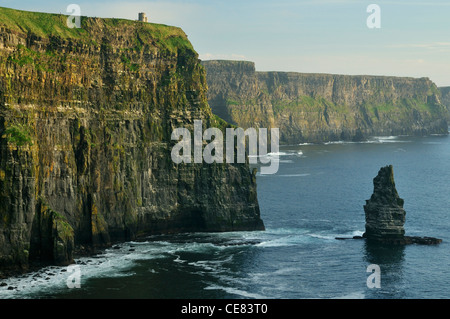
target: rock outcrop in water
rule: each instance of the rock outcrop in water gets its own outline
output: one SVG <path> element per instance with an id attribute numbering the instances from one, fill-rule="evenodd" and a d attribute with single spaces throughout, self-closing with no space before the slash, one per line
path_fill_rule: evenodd
<path id="1" fill-rule="evenodd" d="M 374 190 L 370 199 L 366 201 L 364 208 L 366 219 L 365 232 L 363 236 L 371 240 L 386 241 L 403 240 L 405 232 L 404 227 L 406 213 L 403 207 L 404 201 L 398 194 L 395 185 L 392 165 L 380 169 L 377 176 L 373 179 Z"/>
<path id="2" fill-rule="evenodd" d="M 264 230 L 257 201 L 255 176 L 246 164 L 173 164 L 171 150 L 176 141 L 170 140 L 174 128 L 185 127 L 192 131 L 194 118 L 201 120 L 205 126 L 223 128 L 228 124 L 213 115 L 206 99 L 207 86 L 204 69 L 184 32 L 179 28 L 119 19 L 82 18 L 80 29 L 66 27 L 67 15 L 36 13 L 0 8 L 0 272 L 8 268 L 27 268 L 31 262 L 70 263 L 74 251 L 109 246 L 114 242 L 135 239 L 149 234 L 192 231 Z"/>
<path id="3" fill-rule="evenodd" d="M 403 207 L 404 199 L 400 198 L 396 189 L 394 179 L 393 166 L 389 165 L 380 169 L 377 176 L 373 179 L 374 190 L 370 199 L 366 201 L 364 208 L 366 220 L 365 231 L 363 237 L 370 241 L 388 244 L 410 244 L 414 243 L 421 244 L 437 244 L 441 242 L 441 239 L 430 237 L 405 236 L 404 223 L 405 223 L 406 213 Z"/>
<path id="4" fill-rule="evenodd" d="M 208 99 L 214 113 L 227 121 L 240 127 L 269 128 L 276 127 L 280 128 L 280 140 L 285 143 L 322 142 L 341 140 L 361 140 L 371 136 L 448 134 L 447 110 L 439 101 L 439 91 L 434 83 L 427 78 L 410 78 L 360 75 L 356 76 L 325 74 L 311 74 L 288 72 L 256 72 L 254 62 L 240 61 L 202 61 L 207 71 Z"/>

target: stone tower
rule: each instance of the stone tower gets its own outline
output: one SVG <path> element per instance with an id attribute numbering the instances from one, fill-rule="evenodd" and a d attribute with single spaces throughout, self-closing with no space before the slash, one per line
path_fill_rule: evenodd
<path id="1" fill-rule="evenodd" d="M 144 12 L 140 12 L 138 15 L 138 21 L 144 22 L 148 22 L 148 19 L 145 13 Z"/>

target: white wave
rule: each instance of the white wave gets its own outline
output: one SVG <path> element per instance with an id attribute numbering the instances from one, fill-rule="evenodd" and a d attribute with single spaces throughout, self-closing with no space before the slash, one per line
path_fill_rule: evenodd
<path id="1" fill-rule="evenodd" d="M 398 138 L 398 136 L 374 136 L 375 139 L 382 140 L 394 140 Z"/>
<path id="2" fill-rule="evenodd" d="M 313 233 L 307 235 L 314 238 L 330 240 L 334 240 L 335 238 L 335 236 L 329 235 L 325 235 Z"/>
<path id="3" fill-rule="evenodd" d="M 270 152 L 266 154 L 268 155 L 266 156 L 285 156 L 292 155 L 292 153 L 284 152 Z"/>
<path id="4" fill-rule="evenodd" d="M 280 240 L 274 240 L 262 242 L 258 244 L 255 245 L 258 247 L 280 247 L 293 246 L 297 244 L 295 243 L 289 243 L 284 240 L 278 239 Z"/>
<path id="5" fill-rule="evenodd" d="M 290 151 L 271 152 L 265 154 L 253 155 L 248 155 L 249 158 L 254 158 L 267 157 L 278 158 L 284 156 L 295 156 L 299 157 L 304 155 L 302 151 L 300 150 L 288 150 Z"/>
<path id="6" fill-rule="evenodd" d="M 11 277 L 1 281 L 7 285 L 0 288 L 0 298 L 4 299 L 17 298 L 26 298 L 32 294 L 47 289 L 60 289 L 68 286 L 66 284 L 68 275 L 66 271 L 66 267 L 46 267 L 37 272 L 32 273 L 16 277 Z M 11 290 L 7 289 L 9 288 L 14 288 Z"/>
<path id="7" fill-rule="evenodd" d="M 200 268 L 203 270 L 207 271 L 211 271 L 215 273 L 216 274 L 222 271 L 223 267 L 223 265 L 232 262 L 233 258 L 233 255 L 230 256 L 224 259 L 218 260 L 201 260 L 193 262 L 188 263 L 188 265 Z"/>
<path id="8" fill-rule="evenodd" d="M 242 290 L 235 288 L 222 286 L 216 285 L 211 285 L 204 288 L 206 290 L 222 290 L 230 294 L 232 294 L 240 296 L 247 298 L 258 299 L 267 299 L 268 297 L 255 293 L 248 292 L 244 290 Z"/>
<path id="9" fill-rule="evenodd" d="M 209 261 L 195 261 L 197 262 L 193 262 L 187 263 L 191 266 L 199 267 L 203 269 L 203 270 L 212 271 L 217 271 L 217 267 L 213 267 L 208 264 Z"/>
<path id="10" fill-rule="evenodd" d="M 365 231 L 355 230 L 357 231 L 353 231 L 352 234 L 351 232 L 352 236 L 361 236 L 363 235 Z"/>
<path id="11" fill-rule="evenodd" d="M 404 139 L 399 139 L 400 136 L 378 136 L 376 137 L 372 137 L 374 138 L 370 141 L 373 143 L 405 143 L 412 142 Z"/>
<path id="12" fill-rule="evenodd" d="M 68 267 L 60 267 L 51 266 L 17 277 L 11 277 L 3 281 L 8 285 L 0 289 L 0 298 L 34 298 L 48 291 L 54 292 L 57 291 L 63 291 L 69 289 L 67 283 L 72 273 L 68 272 Z M 82 288 L 87 279 L 94 277 L 122 277 L 135 275 L 127 270 L 131 267 L 131 260 L 127 260 L 122 258 L 108 258 L 108 257 L 97 259 L 84 257 L 77 260 L 78 263 L 70 266 L 78 265 L 80 273 L 80 283 Z M 14 290 L 8 290 L 8 287 L 14 287 Z"/>
<path id="13" fill-rule="evenodd" d="M 281 268 L 274 271 L 273 274 L 278 275 L 284 275 L 288 274 L 297 273 L 299 272 L 299 267 L 284 267 L 286 268 Z"/>
<path id="14" fill-rule="evenodd" d="M 291 152 L 268 152 L 270 153 L 255 155 L 248 155 L 249 158 L 253 158 L 268 157 L 275 157 L 277 158 L 283 156 L 288 156 L 297 155 L 297 153 Z"/>
<path id="15" fill-rule="evenodd" d="M 129 271 L 136 261 L 141 260 L 147 260 L 164 257 L 167 245 L 156 243 L 149 244 L 144 242 L 132 242 L 114 246 L 114 248 L 107 249 L 101 254 L 94 256 L 86 257 L 82 257 L 75 260 L 76 264 L 79 268 L 80 272 L 81 288 L 89 278 L 114 277 L 123 277 L 135 275 Z M 71 273 L 67 272 L 68 268 L 64 266 L 59 267 L 53 266 L 49 266 L 34 272 L 31 272 L 21 276 L 12 277 L 0 281 L 6 283 L 6 286 L 0 288 L 0 298 L 32 298 L 48 291 L 68 290 L 67 281 Z M 8 290 L 8 287 L 14 287 L 14 290 Z"/>
<path id="16" fill-rule="evenodd" d="M 361 292 L 355 292 L 340 296 L 332 298 L 330 299 L 365 299 L 365 295 L 364 291 L 359 291 Z"/>
<path id="17" fill-rule="evenodd" d="M 399 139 L 399 136 L 374 136 L 367 140 L 361 141 L 341 141 L 343 140 L 335 141 L 329 141 L 322 144 L 327 145 L 348 144 L 368 144 L 389 143 L 404 143 L 411 142 L 403 139 Z"/>
<path id="18" fill-rule="evenodd" d="M 173 260 L 173 262 L 182 263 L 188 262 L 186 260 L 182 260 L 179 255 L 176 255 L 177 258 Z"/>
<path id="19" fill-rule="evenodd" d="M 262 241 L 254 246 L 259 247 L 264 247 L 262 248 L 271 247 L 282 247 L 295 246 L 306 243 L 310 241 L 310 236 L 298 230 L 293 232 L 280 230 L 276 236 L 271 236 L 262 240 Z M 276 234 L 275 232 L 271 234 Z"/>

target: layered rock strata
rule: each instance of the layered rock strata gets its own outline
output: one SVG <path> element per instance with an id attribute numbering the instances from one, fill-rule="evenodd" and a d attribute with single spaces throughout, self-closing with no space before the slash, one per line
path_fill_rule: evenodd
<path id="1" fill-rule="evenodd" d="M 107 246 L 114 242 L 139 238 L 151 234 L 164 232 L 258 230 L 264 229 L 257 200 L 255 175 L 246 164 L 173 164 L 171 150 L 176 141 L 170 140 L 174 128 L 183 127 L 193 131 L 193 120 L 201 120 L 205 127 L 225 128 L 228 124 L 212 114 L 206 98 L 207 89 L 205 73 L 191 44 L 182 30 L 175 27 L 119 19 L 81 18 L 81 28 L 69 29 L 66 24 L 67 16 L 52 14 L 36 13 L 0 8 L 0 270 L 26 268 L 33 262 L 71 263 L 74 251 Z"/>
<path id="2" fill-rule="evenodd" d="M 395 184 L 392 165 L 380 169 L 377 176 L 373 179 L 374 190 L 370 199 L 365 202 L 364 209 L 366 218 L 365 231 L 363 237 L 375 240 L 393 240 L 403 239 L 405 233 L 404 226 L 406 213 L 403 207 L 405 201 L 398 195 Z"/>
<path id="3" fill-rule="evenodd" d="M 362 75 L 358 76 L 327 74 L 314 74 L 287 72 L 256 72 L 254 62 L 240 61 L 202 61 L 207 71 L 208 99 L 214 113 L 233 124 L 243 128 L 254 127 L 270 128 L 275 127 L 279 128 L 281 142 L 288 143 L 323 142 L 342 140 L 359 141 L 371 136 L 448 134 L 447 109 L 441 104 L 439 90 L 429 78 L 412 78 Z"/>
<path id="4" fill-rule="evenodd" d="M 374 190 L 370 199 L 366 201 L 364 208 L 366 221 L 365 228 L 365 232 L 362 237 L 370 241 L 375 242 L 391 244 L 410 244 L 414 243 L 421 244 L 437 244 L 443 241 L 437 238 L 429 237 L 405 236 L 405 231 L 404 226 L 406 218 L 406 213 L 403 207 L 404 199 L 400 198 L 396 189 L 394 179 L 393 166 L 389 165 L 381 168 L 373 181 L 374 186 Z"/>
<path id="5" fill-rule="evenodd" d="M 450 87 L 441 87 L 439 88 L 441 95 L 441 101 L 443 105 L 447 107 L 448 113 L 447 115 L 450 121 Z"/>

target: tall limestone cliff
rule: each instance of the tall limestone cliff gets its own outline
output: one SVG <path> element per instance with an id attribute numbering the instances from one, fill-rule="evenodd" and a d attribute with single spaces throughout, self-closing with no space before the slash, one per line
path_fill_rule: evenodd
<path id="1" fill-rule="evenodd" d="M 441 101 L 443 105 L 447 107 L 448 112 L 447 115 L 447 116 L 450 121 L 450 87 L 441 87 L 439 88 L 441 95 Z"/>
<path id="2" fill-rule="evenodd" d="M 409 78 L 374 76 L 355 76 L 324 74 L 312 74 L 281 72 L 256 72 L 254 63 L 245 61 L 214 61 L 201 61 L 207 71 L 208 99 L 213 112 L 227 121 L 244 128 L 253 127 L 279 127 L 281 141 L 287 143 L 314 142 L 324 142 L 336 140 L 356 140 L 375 135 L 425 135 L 433 133 L 447 134 L 448 130 L 444 106 L 440 103 L 438 90 L 434 83 L 427 78 Z"/>
<path id="3" fill-rule="evenodd" d="M 264 230 L 257 201 L 255 177 L 246 164 L 174 164 L 170 155 L 175 141 L 170 140 L 172 131 L 179 127 L 193 128 L 194 119 L 202 120 L 204 126 L 224 128 L 227 124 L 213 115 L 207 101 L 207 89 L 205 73 L 191 44 L 182 30 L 175 27 L 119 19 L 81 18 L 81 28 L 68 29 L 64 15 L 36 13 L 0 8 L 0 270 L 26 268 L 33 262 L 70 263 L 76 250 L 107 246 L 115 242 L 161 232 L 251 230 Z"/>

